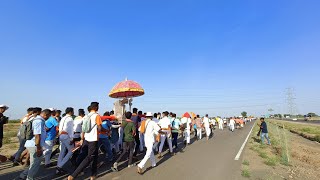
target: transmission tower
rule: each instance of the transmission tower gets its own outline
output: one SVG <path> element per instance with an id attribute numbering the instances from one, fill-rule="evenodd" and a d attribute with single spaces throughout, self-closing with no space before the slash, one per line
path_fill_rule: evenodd
<path id="1" fill-rule="evenodd" d="M 286 91 L 286 101 L 288 108 L 289 114 L 292 115 L 290 116 L 295 115 L 296 111 L 296 107 L 295 100 L 296 99 L 295 92 L 294 88 L 287 88 Z"/>

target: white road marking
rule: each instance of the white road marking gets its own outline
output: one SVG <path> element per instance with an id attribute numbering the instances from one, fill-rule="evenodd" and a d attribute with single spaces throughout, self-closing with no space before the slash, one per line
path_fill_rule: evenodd
<path id="1" fill-rule="evenodd" d="M 249 133 L 247 137 L 239 151 L 237 155 L 234 160 L 238 161 L 239 160 L 243 150 L 252 132 L 254 127 L 255 127 L 255 122 Z"/>

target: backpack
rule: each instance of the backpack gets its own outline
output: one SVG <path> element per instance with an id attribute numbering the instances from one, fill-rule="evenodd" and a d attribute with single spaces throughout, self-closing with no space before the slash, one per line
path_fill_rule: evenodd
<path id="1" fill-rule="evenodd" d="M 91 117 L 96 114 L 98 113 L 93 113 L 93 114 L 89 116 L 85 116 L 83 120 L 82 128 L 82 132 L 85 133 L 90 133 L 92 130 L 97 124 L 95 124 L 92 128 L 91 123 Z"/>
<path id="2" fill-rule="evenodd" d="M 34 120 L 38 120 L 39 119 L 34 119 L 30 121 L 29 122 L 29 118 L 26 122 L 24 122 L 20 128 L 20 138 L 24 140 L 31 140 L 34 136 L 33 131 L 32 124 Z"/>
<path id="3" fill-rule="evenodd" d="M 151 120 L 150 119 L 147 124 L 146 121 L 148 120 L 143 120 L 145 121 L 142 121 L 140 129 L 140 133 L 144 134 L 146 131 L 148 125 Z"/>

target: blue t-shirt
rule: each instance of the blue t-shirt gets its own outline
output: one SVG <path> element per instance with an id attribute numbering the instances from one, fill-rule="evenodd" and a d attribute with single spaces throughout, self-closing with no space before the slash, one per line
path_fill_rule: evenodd
<path id="1" fill-rule="evenodd" d="M 111 126 L 111 124 L 109 120 L 105 120 L 104 122 L 103 120 L 101 127 L 102 125 L 102 128 L 106 130 L 110 130 Z M 104 139 L 109 138 L 108 134 L 100 133 L 99 138 L 100 138 Z"/>
<path id="2" fill-rule="evenodd" d="M 264 133 L 268 133 L 267 125 L 266 122 L 262 122 L 261 125 L 261 132 Z"/>
<path id="3" fill-rule="evenodd" d="M 181 125 L 181 121 L 178 119 L 172 119 L 172 120 L 171 124 L 174 129 L 173 128 L 172 132 L 179 132 L 180 127 Z"/>
<path id="4" fill-rule="evenodd" d="M 50 117 L 45 123 L 45 126 L 49 129 L 51 129 L 47 132 L 47 136 L 46 141 L 50 141 L 54 140 L 57 134 L 56 135 L 57 131 L 56 133 L 56 127 L 58 126 L 58 122 L 57 121 L 54 117 Z"/>

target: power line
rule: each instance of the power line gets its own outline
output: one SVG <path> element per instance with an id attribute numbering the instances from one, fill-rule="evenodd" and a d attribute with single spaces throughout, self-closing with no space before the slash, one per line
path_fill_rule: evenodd
<path id="1" fill-rule="evenodd" d="M 291 115 L 295 115 L 296 113 L 296 106 L 295 101 L 296 97 L 294 88 L 287 88 L 286 91 L 286 101 L 288 108 L 289 114 Z"/>

